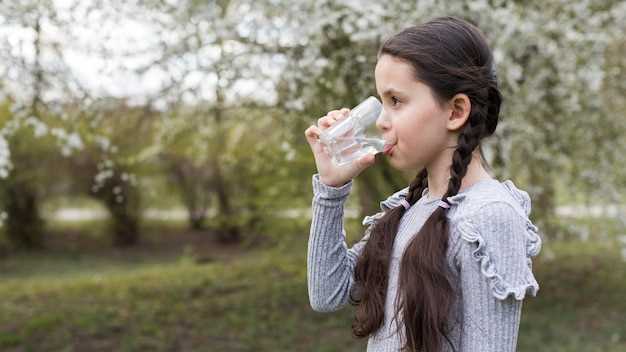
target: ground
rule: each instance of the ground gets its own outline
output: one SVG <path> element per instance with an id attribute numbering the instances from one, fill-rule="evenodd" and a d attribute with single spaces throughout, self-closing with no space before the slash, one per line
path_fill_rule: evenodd
<path id="1" fill-rule="evenodd" d="M 12 254 L 0 260 L 0 351 L 353 351 L 365 351 L 366 341 L 353 338 L 350 330 L 353 308 L 348 306 L 334 313 L 315 313 L 309 306 L 306 283 L 306 230 L 284 238 L 278 246 L 245 248 L 220 245 L 207 233 L 185 231 L 175 227 L 168 231 L 161 228 L 159 234 L 148 232 L 145 240 L 139 248 L 118 250 L 94 238 L 74 238 L 74 248 L 63 246 L 69 238 L 50 243 L 53 247 L 44 252 Z M 541 288 L 537 296 L 525 299 L 518 341 L 518 351 L 626 351 L 626 265 L 615 242 L 600 242 L 592 235 L 588 242 L 567 237 L 564 241 L 544 242 L 543 254 L 533 260 L 533 268 Z M 619 234 L 616 226 L 598 227 L 610 237 Z M 357 226 L 349 223 L 350 243 L 358 238 Z M 81 236 L 66 227 L 57 236 Z"/>

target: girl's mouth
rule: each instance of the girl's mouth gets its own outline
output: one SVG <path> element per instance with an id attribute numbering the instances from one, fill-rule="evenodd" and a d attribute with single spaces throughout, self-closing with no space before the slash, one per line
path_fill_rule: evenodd
<path id="1" fill-rule="evenodd" d="M 386 145 L 385 145 L 383 150 L 383 154 L 388 156 L 392 155 L 392 153 L 394 146 L 393 144 L 388 144 Z"/>

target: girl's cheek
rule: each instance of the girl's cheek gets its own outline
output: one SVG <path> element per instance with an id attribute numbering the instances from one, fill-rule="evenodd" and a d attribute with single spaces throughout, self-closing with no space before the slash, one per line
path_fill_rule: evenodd
<path id="1" fill-rule="evenodd" d="M 429 121 L 435 118 L 439 118 L 440 114 L 440 112 L 436 107 L 431 105 L 432 106 L 423 106 L 421 110 L 420 108 L 419 114 L 422 120 Z"/>

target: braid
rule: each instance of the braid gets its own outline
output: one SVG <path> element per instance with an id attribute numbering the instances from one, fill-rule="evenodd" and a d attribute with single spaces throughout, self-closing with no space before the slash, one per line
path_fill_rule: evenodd
<path id="1" fill-rule="evenodd" d="M 488 92 L 488 107 L 486 119 L 486 134 L 489 135 L 493 134 L 495 132 L 497 124 L 503 97 L 499 90 L 497 88 L 497 82 L 489 85 Z"/>
<path id="2" fill-rule="evenodd" d="M 450 168 L 450 178 L 447 191 L 443 198 L 444 202 L 449 197 L 457 194 L 460 188 L 462 179 L 465 175 L 472 157 L 472 153 L 478 146 L 485 130 L 485 119 L 487 108 L 475 106 L 466 124 L 463 128 L 458 138 L 458 145 L 454 152 L 452 159 L 452 164 Z M 477 115 L 484 115 L 482 116 L 475 116 Z"/>
<path id="3" fill-rule="evenodd" d="M 427 186 L 428 182 L 427 177 L 428 173 L 426 168 L 423 168 L 413 180 L 410 184 L 408 193 L 406 199 L 412 206 L 420 198 L 423 191 Z"/>

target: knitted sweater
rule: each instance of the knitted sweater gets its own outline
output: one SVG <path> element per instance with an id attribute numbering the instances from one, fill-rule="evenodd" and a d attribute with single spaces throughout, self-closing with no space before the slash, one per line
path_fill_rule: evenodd
<path id="1" fill-rule="evenodd" d="M 528 219 L 532 203 L 527 193 L 517 188 L 511 180 L 486 179 L 475 183 L 447 200 L 451 205 L 447 212 L 450 229 L 446 259 L 452 273 L 457 295 L 448 321 L 451 331 L 448 336 L 456 352 L 504 352 L 516 350 L 523 299 L 527 293 L 535 297 L 540 287 L 533 274 L 531 257 L 540 253 L 542 243 L 537 227 Z M 400 201 L 408 194 L 408 186 L 380 202 L 381 212 L 364 218 L 363 223 L 367 227 L 361 240 L 350 248 L 346 245 L 343 224 L 344 204 L 352 188 L 352 181 L 340 187 L 333 187 L 323 184 L 319 179 L 319 173 L 312 176 L 313 189 L 312 216 L 308 246 L 307 267 L 308 292 L 311 306 L 317 312 L 332 312 L 346 306 L 354 280 L 354 268 L 374 225 L 386 210 L 401 206 Z M 438 198 L 430 197 L 426 187 L 418 201 L 403 214 L 393 246 L 386 297 L 384 324 L 368 338 L 367 351 L 399 351 L 405 340 L 401 319 L 393 321 L 394 303 L 398 286 L 399 263 L 406 247 L 435 208 Z M 453 351 L 446 339 L 442 338 L 443 351 Z"/>

